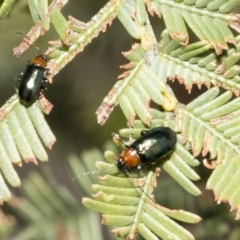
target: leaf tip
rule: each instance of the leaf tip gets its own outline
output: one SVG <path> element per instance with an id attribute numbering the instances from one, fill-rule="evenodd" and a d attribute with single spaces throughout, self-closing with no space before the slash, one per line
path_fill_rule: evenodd
<path id="1" fill-rule="evenodd" d="M 107 120 L 109 117 L 115 106 L 116 105 L 110 105 L 107 103 L 103 101 L 103 102 L 97 110 L 95 114 L 96 114 L 97 118 L 97 120 L 98 124 L 103 125 L 104 125 Z"/>

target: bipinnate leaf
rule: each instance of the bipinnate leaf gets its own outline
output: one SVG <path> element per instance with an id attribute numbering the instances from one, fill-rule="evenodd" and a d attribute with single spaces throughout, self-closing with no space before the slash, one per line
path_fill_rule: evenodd
<path id="1" fill-rule="evenodd" d="M 191 213 L 186 212 L 182 210 L 171 210 L 163 207 L 155 202 L 152 192 L 157 183 L 156 175 L 158 167 L 162 166 L 164 170 L 168 172 L 184 189 L 194 195 L 198 195 L 202 192 L 193 184 L 191 180 L 198 180 L 199 176 L 196 173 L 190 166 L 197 166 L 199 163 L 188 151 L 181 140 L 181 136 L 179 136 L 178 142 L 174 152 L 163 161 L 161 159 L 153 168 L 142 167 L 141 170 L 137 169 L 130 172 L 131 178 L 128 177 L 124 171 L 119 170 L 115 164 L 117 157 L 110 151 L 105 152 L 105 158 L 109 163 L 102 161 L 95 162 L 97 169 L 106 173 L 106 175 L 99 177 L 100 184 L 91 185 L 94 192 L 93 199 L 87 198 L 83 198 L 82 202 L 87 207 L 96 212 L 102 213 L 102 223 L 108 225 L 114 226 L 113 232 L 118 236 L 134 240 L 137 232 L 147 239 L 159 239 L 157 238 L 167 239 L 170 237 L 173 239 L 194 239 L 194 237 L 186 230 L 171 219 L 171 218 L 190 223 L 196 223 L 200 221 L 199 217 Z M 140 132 L 144 129 L 146 130 L 146 126 L 139 121 L 135 121 L 133 129 L 121 129 L 120 134 L 126 137 L 131 133 L 135 138 L 139 137 Z M 155 113 L 151 116 L 154 124 L 162 123 L 164 118 L 160 119 L 155 118 L 156 110 L 149 111 Z M 168 123 L 171 125 L 171 121 Z"/>
<path id="2" fill-rule="evenodd" d="M 219 88 L 212 88 L 194 100 L 185 107 L 179 109 L 178 114 L 178 123 L 182 133 L 183 141 L 191 144 L 193 156 L 197 156 L 201 153 L 205 157 L 209 152 L 210 156 L 210 159 L 204 161 L 205 166 L 214 170 L 207 183 L 207 188 L 213 190 L 217 202 L 227 201 L 231 204 L 231 209 L 237 209 L 237 214 L 236 218 L 239 219 L 239 213 L 240 201 L 238 201 L 238 185 L 237 183 L 239 178 L 238 169 L 240 151 L 239 147 L 240 137 L 240 128 L 238 127 L 240 110 L 240 102 L 239 98 L 232 99 L 232 94 L 229 90 L 218 96 L 219 92 Z"/>
<path id="3" fill-rule="evenodd" d="M 37 159 L 41 161 L 48 161 L 48 156 L 43 145 L 43 143 L 46 147 L 51 148 L 56 139 L 45 120 L 42 112 L 39 107 L 38 102 L 36 102 L 31 105 L 26 107 L 20 103 L 18 97 L 15 95 L 6 102 L 6 103 L 0 110 L 0 167 L 1 171 L 0 176 L 0 202 L 9 200 L 11 196 L 10 192 L 1 174 L 2 173 L 7 181 L 14 187 L 19 187 L 21 183 L 13 165 L 22 166 L 22 159 L 26 162 L 32 162 L 37 164 Z"/>
<path id="4" fill-rule="evenodd" d="M 22 186 L 25 193 L 23 198 L 13 197 L 9 203 L 10 207 L 20 215 L 27 224 L 25 228 L 23 225 L 16 224 L 15 229 L 17 230 L 11 235 L 11 239 L 16 240 L 24 239 L 25 240 L 33 240 L 37 235 L 37 238 L 46 240 L 59 239 L 59 230 L 62 237 L 77 239 L 103 239 L 103 237 L 99 220 L 96 214 L 92 212 L 86 212 L 83 208 L 79 206 L 79 202 L 64 185 L 62 186 L 55 182 L 49 168 L 44 170 L 47 170 L 43 176 L 36 172 L 32 172 L 28 178 L 23 182 Z"/>

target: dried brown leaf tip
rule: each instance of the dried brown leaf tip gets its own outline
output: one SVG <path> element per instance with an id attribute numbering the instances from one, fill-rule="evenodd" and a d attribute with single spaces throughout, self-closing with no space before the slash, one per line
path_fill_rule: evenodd
<path id="1" fill-rule="evenodd" d="M 103 125 L 104 125 L 107 120 L 109 117 L 115 106 L 114 105 L 110 105 L 107 103 L 103 101 L 103 102 L 97 110 L 96 112 L 97 120 L 98 124 Z"/>
<path id="2" fill-rule="evenodd" d="M 71 16 L 69 16 L 68 19 L 68 23 L 71 29 L 73 29 L 73 30 L 78 32 L 82 32 L 86 30 L 86 23 L 83 22 L 76 19 Z"/>
<path id="3" fill-rule="evenodd" d="M 46 99 L 45 97 L 41 97 L 38 101 L 40 105 L 41 110 L 46 114 L 49 114 L 51 111 L 53 107 L 53 104 Z"/>

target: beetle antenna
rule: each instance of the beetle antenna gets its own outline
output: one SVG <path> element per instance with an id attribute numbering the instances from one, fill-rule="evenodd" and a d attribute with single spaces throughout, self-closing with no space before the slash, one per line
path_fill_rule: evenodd
<path id="1" fill-rule="evenodd" d="M 95 170 L 83 173 L 73 178 L 72 180 L 75 180 L 84 176 L 89 175 L 95 174 L 108 171 L 117 166 L 114 165 L 110 167 L 102 170 Z M 148 193 L 143 190 L 145 189 L 143 189 L 139 186 L 137 184 L 137 186 L 142 192 L 144 194 L 151 200 L 154 202 L 152 203 L 156 203 L 155 200 L 150 197 Z M 126 174 L 132 181 L 133 183 L 134 181 L 134 179 L 129 172 L 128 169 L 124 168 L 124 170 Z"/>
<path id="2" fill-rule="evenodd" d="M 29 40 L 30 44 L 28 42 L 29 45 L 33 45 L 37 50 L 39 53 L 39 54 L 43 54 L 42 53 L 39 47 L 33 42 L 32 41 L 28 36 L 20 32 L 16 32 L 16 33 L 24 36 L 24 38 L 27 38 Z"/>
<path id="3" fill-rule="evenodd" d="M 154 199 L 150 197 L 148 193 L 144 191 L 145 190 L 141 188 L 143 187 L 141 187 L 137 185 L 137 187 L 143 192 L 141 193 L 145 194 L 155 205 L 156 203 Z M 134 179 L 131 175 L 127 168 L 124 168 L 124 170 L 127 175 L 132 181 L 133 183 L 134 181 Z"/>
<path id="4" fill-rule="evenodd" d="M 86 175 L 95 174 L 108 171 L 116 167 L 115 165 L 114 165 L 110 167 L 102 170 L 95 170 L 83 173 L 73 178 L 72 180 L 77 180 L 75 179 L 80 178 Z"/>
<path id="5" fill-rule="evenodd" d="M 127 122 L 127 126 L 128 126 L 130 130 L 129 141 L 132 142 L 133 140 L 133 128 L 129 122 Z"/>
<path id="6" fill-rule="evenodd" d="M 143 187 L 138 186 L 138 183 L 137 186 L 142 192 L 144 194 L 155 204 L 156 204 L 156 203 L 154 199 L 150 197 L 148 193 L 144 191 L 145 190 L 141 188 Z M 134 180 L 129 174 L 129 179 L 130 177 L 133 182 Z"/>

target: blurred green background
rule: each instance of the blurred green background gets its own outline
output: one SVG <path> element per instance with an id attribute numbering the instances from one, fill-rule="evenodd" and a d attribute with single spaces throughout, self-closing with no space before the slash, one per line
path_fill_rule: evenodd
<path id="1" fill-rule="evenodd" d="M 49 163 L 41 163 L 37 166 L 31 164 L 23 164 L 22 168 L 16 167 L 21 179 L 25 178 L 30 171 L 34 170 L 38 171 L 41 165 L 49 165 L 58 182 L 66 187 L 80 200 L 81 195 L 73 185 L 72 177 L 67 170 L 67 158 L 70 153 L 79 154 L 82 150 L 92 147 L 101 147 L 105 141 L 110 139 L 112 133 L 126 126 L 126 120 L 119 108 L 116 108 L 104 126 L 98 126 L 95 113 L 102 101 L 117 80 L 117 76 L 123 72 L 118 66 L 128 63 L 120 53 L 129 50 L 134 41 L 127 33 L 116 18 L 112 26 L 107 28 L 106 32 L 101 34 L 96 38 L 71 62 L 53 79 L 53 84 L 48 86 L 45 96 L 54 106 L 52 112 L 46 118 L 55 135 L 57 140 L 49 154 Z M 234 214 L 229 213 L 229 204 L 223 204 L 217 206 L 212 192 L 204 190 L 206 181 L 211 172 L 203 167 L 199 167 L 198 172 L 202 178 L 197 184 L 205 194 L 195 199 L 187 193 L 163 172 L 159 183 L 157 199 L 163 206 L 175 209 L 182 208 L 200 215 L 204 219 L 200 224 L 184 226 L 200 240 L 236 240 L 240 239 L 239 222 L 234 222 Z M 27 33 L 33 25 L 26 0 L 17 1 L 8 17 L 0 21 L 1 36 L 0 41 L 0 87 L 1 91 L 0 100 L 1 105 L 14 94 L 14 79 L 22 72 L 28 61 L 36 54 L 36 50 L 32 47 L 19 58 L 13 56 L 12 51 L 22 40 L 22 36 L 15 33 L 18 32 Z M 72 0 L 63 8 L 63 13 L 66 17 L 70 15 L 79 20 L 85 22 L 89 21 L 107 2 L 102 0 L 97 1 L 91 0 L 80 1 Z M 171 84 L 177 97 L 180 102 L 187 103 L 201 92 L 195 86 L 190 96 L 183 86 L 176 82 Z M 51 28 L 47 34 L 36 42 L 42 51 L 47 50 L 47 41 L 58 39 L 56 32 Z M 158 40 L 165 25 L 155 16 L 151 20 Z M 17 195 L 21 195 L 21 189 L 14 190 Z M 79 174 L 83 173 L 80 168 Z M 106 236 L 106 240 L 111 239 Z M 80 179 L 84 182 L 84 178 Z"/>

